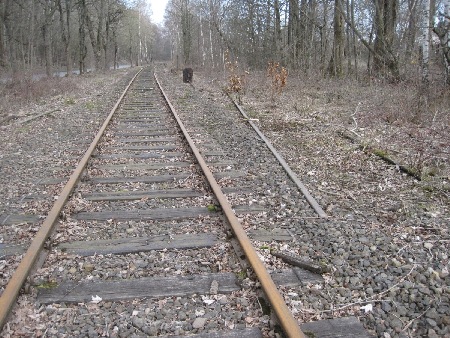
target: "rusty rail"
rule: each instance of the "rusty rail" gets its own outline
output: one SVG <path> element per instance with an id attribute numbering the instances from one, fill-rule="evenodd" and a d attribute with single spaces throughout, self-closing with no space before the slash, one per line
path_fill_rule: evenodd
<path id="1" fill-rule="evenodd" d="M 64 206 L 71 194 L 99 141 L 113 116 L 131 85 L 142 70 L 141 68 L 134 76 L 125 89 L 114 106 L 91 144 L 66 184 L 30 245 L 25 255 L 14 272 L 5 289 L 0 298 L 0 331 L 6 323 L 9 314 L 16 300 L 21 289 L 32 269 L 43 247 L 45 242 L 53 230 L 61 212 Z"/>
<path id="2" fill-rule="evenodd" d="M 299 325 L 288 308 L 266 268 L 258 256 L 245 231 L 234 213 L 230 204 L 223 193 L 221 189 L 186 129 L 173 106 L 170 102 L 159 81 L 155 73 L 156 81 L 165 99 L 196 158 L 198 163 L 202 169 L 224 213 L 232 228 L 234 233 L 244 252 L 249 262 L 257 276 L 266 295 L 273 308 L 284 331 L 288 337 L 297 338 L 307 338 L 301 330 Z"/>
<path id="3" fill-rule="evenodd" d="M 249 123 L 262 140 L 264 141 L 266 145 L 277 159 L 284 169 L 288 175 L 297 186 L 304 196 L 310 205 L 318 215 L 322 218 L 327 218 L 328 216 L 308 190 L 293 171 L 287 163 L 282 156 L 260 130 L 256 125 L 248 116 L 240 105 L 228 94 L 228 96 L 238 110 L 241 114 Z"/>

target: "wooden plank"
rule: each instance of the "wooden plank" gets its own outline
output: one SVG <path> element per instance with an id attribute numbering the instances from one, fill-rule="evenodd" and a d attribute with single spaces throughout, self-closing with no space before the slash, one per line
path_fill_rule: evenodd
<path id="1" fill-rule="evenodd" d="M 218 156 L 225 156 L 226 154 L 222 151 L 203 151 L 201 152 L 202 156 L 209 156 L 213 157 Z"/>
<path id="2" fill-rule="evenodd" d="M 169 162 L 165 163 L 155 163 L 133 164 L 125 164 L 107 165 L 103 165 L 97 166 L 98 169 L 109 170 L 157 170 L 161 169 L 180 168 L 184 168 L 189 167 L 194 164 L 187 162 Z"/>
<path id="3" fill-rule="evenodd" d="M 25 253 L 27 249 L 28 245 L 22 244 L 14 244 L 0 243 L 0 259 L 2 259 L 6 257 Z"/>
<path id="4" fill-rule="evenodd" d="M 167 111 L 166 111 L 160 106 L 151 106 L 140 104 L 136 105 L 134 105 L 127 107 L 129 108 L 122 109 L 122 113 L 118 116 L 119 119 L 128 118 L 132 119 L 134 118 L 138 118 L 142 116 L 147 117 L 162 117 L 166 116 L 167 118 Z"/>
<path id="5" fill-rule="evenodd" d="M 143 210 L 140 209 L 132 211 L 114 211 L 92 212 L 82 212 L 75 214 L 75 218 L 81 220 L 108 220 L 112 219 L 117 220 L 161 220 L 174 219 L 195 218 L 204 215 L 214 215 L 217 213 L 209 211 L 207 207 L 192 207 L 190 208 L 169 208 L 149 209 Z"/>
<path id="6" fill-rule="evenodd" d="M 53 196 L 41 194 L 36 194 L 34 195 L 25 195 L 20 199 L 20 203 L 26 202 L 39 200 L 43 200 L 51 198 L 53 198 Z"/>
<path id="7" fill-rule="evenodd" d="M 130 136 L 130 138 L 121 138 L 117 141 L 124 143 L 133 143 L 140 142 L 151 141 L 158 136 L 166 136 L 168 137 L 173 135 L 175 134 L 170 132 L 164 131 L 155 131 L 155 132 L 141 137 L 144 137 L 142 138 L 131 138 L 134 136 Z M 137 135 L 135 136 L 139 137 L 139 135 Z"/>
<path id="8" fill-rule="evenodd" d="M 283 229 L 274 229 L 270 231 L 265 229 L 261 229 L 259 230 L 251 230 L 249 231 L 249 235 L 252 239 L 260 241 L 264 241 L 268 242 L 275 241 L 292 241 L 293 239 L 292 237 L 287 230 Z"/>
<path id="9" fill-rule="evenodd" d="M 263 206 L 257 205 L 234 205 L 236 206 L 232 206 L 236 214 L 247 214 L 260 213 L 265 212 L 265 208 Z"/>
<path id="10" fill-rule="evenodd" d="M 123 255 L 131 253 L 152 251 L 153 250 L 176 249 L 193 249 L 213 246 L 217 240 L 215 235 L 211 234 L 185 234 L 172 236 L 166 235 L 147 237 L 139 237 L 89 241 L 78 241 L 63 243 L 58 246 L 62 251 L 83 256 L 91 256 L 97 254 L 107 255 L 108 254 Z"/>
<path id="11" fill-rule="evenodd" d="M 234 165 L 237 164 L 233 161 L 228 160 L 218 161 L 210 160 L 212 161 L 207 161 L 208 166 L 219 167 L 225 167 Z"/>
<path id="12" fill-rule="evenodd" d="M 185 155 L 184 153 L 178 152 L 163 152 L 159 153 L 144 153 L 138 154 L 132 153 L 128 153 L 106 154 L 92 156 L 99 159 L 115 159 L 119 158 L 128 159 L 134 158 L 139 159 L 163 158 L 172 158 L 181 157 Z"/>
<path id="13" fill-rule="evenodd" d="M 174 135 L 173 131 L 172 131 L 168 129 L 165 131 L 153 131 L 145 132 L 125 133 L 117 133 L 117 136 L 124 137 L 145 137 L 164 136 L 169 136 Z"/>
<path id="14" fill-rule="evenodd" d="M 137 124 L 127 123 L 122 123 L 118 124 L 118 128 L 134 129 L 137 128 L 143 129 L 152 128 L 150 127 L 154 126 L 155 122 L 151 122 L 153 123 L 141 123 Z M 157 119 L 159 120 L 154 120 L 158 122 L 163 121 L 162 119 L 161 119 Z M 147 122 L 150 122 L 152 120 L 147 120 Z"/>
<path id="15" fill-rule="evenodd" d="M 169 175 L 147 176 L 125 177 L 93 177 L 83 180 L 83 182 L 95 184 L 109 184 L 130 183 L 150 183 L 171 182 L 175 182 L 179 180 L 188 178 L 191 175 L 187 174 L 180 174 L 178 175 Z"/>
<path id="16" fill-rule="evenodd" d="M 159 118 L 163 118 L 167 117 L 166 113 L 159 111 L 161 112 L 153 111 L 155 112 L 150 112 L 144 113 L 146 112 L 140 112 L 132 114 L 122 115 L 124 116 L 118 116 L 117 120 L 118 120 L 121 125 L 125 122 L 133 122 L 137 121 L 137 122 L 141 121 L 148 122 L 149 119 Z"/>
<path id="17" fill-rule="evenodd" d="M 41 218 L 41 217 L 37 215 L 21 214 L 3 214 L 5 215 L 0 215 L 0 225 L 13 225 L 25 223 L 26 224 L 33 224 L 38 223 Z"/>
<path id="18" fill-rule="evenodd" d="M 225 194 L 248 194 L 253 193 L 253 189 L 249 187 L 223 187 L 222 190 Z"/>
<path id="19" fill-rule="evenodd" d="M 354 316 L 346 317 L 319 321 L 301 324 L 301 329 L 308 337 L 323 338 L 340 338 L 338 337 L 347 338 L 369 338 L 371 337 L 368 332 L 363 326 L 361 322 Z"/>
<path id="20" fill-rule="evenodd" d="M 168 130 L 167 124 L 156 124 L 156 123 L 150 127 L 141 127 L 140 125 L 134 126 L 129 126 L 123 125 L 110 129 L 112 130 L 119 133 L 124 132 L 143 132 L 159 130 L 165 129 L 163 130 Z"/>
<path id="21" fill-rule="evenodd" d="M 247 176 L 247 173 L 242 171 L 231 170 L 229 171 L 214 172 L 213 175 L 216 179 L 227 178 L 236 178 L 243 177 Z"/>
<path id="22" fill-rule="evenodd" d="M 182 276 L 154 277 L 131 280 L 127 280 L 96 282 L 64 282 L 54 288 L 44 289 L 39 289 L 37 301 L 42 304 L 57 303 L 71 303 L 90 302 L 93 296 L 97 296 L 101 297 L 103 301 L 116 301 L 139 298 L 150 298 L 179 296 L 181 297 L 196 294 L 209 294 L 212 282 L 217 280 L 219 287 L 218 293 L 229 293 L 239 290 L 237 276 L 233 273 L 211 273 L 209 274 Z"/>
<path id="23" fill-rule="evenodd" d="M 91 201 L 108 201 L 131 200 L 139 200 L 144 198 L 153 199 L 161 199 L 184 198 L 197 197 L 204 196 L 204 193 L 190 189 L 169 189 L 167 190 L 161 190 L 139 191 L 131 191 L 111 192 L 107 192 L 84 194 L 83 195 L 84 198 Z"/>
<path id="24" fill-rule="evenodd" d="M 123 143 L 147 143 L 172 142 L 176 141 L 176 138 L 172 136 L 167 136 L 169 137 L 157 137 L 142 139 L 118 139 L 118 142 Z"/>
<path id="25" fill-rule="evenodd" d="M 145 145 L 139 146 L 132 146 L 112 147 L 106 147 L 102 148 L 103 151 L 108 152 L 132 151 L 141 151 L 162 150 L 175 150 L 181 148 L 181 146 L 173 144 L 168 144 L 170 145 L 159 145 L 149 146 Z"/>
<path id="26" fill-rule="evenodd" d="M 262 338 L 262 334 L 260 329 L 256 327 L 250 327 L 250 328 L 230 330 L 231 331 L 220 331 L 204 333 L 195 334 L 191 335 L 175 336 L 161 336 L 167 338 Z"/>
<path id="27" fill-rule="evenodd" d="M 295 267 L 292 269 L 287 269 L 279 271 L 273 272 L 271 276 L 275 284 L 279 286 L 303 286 L 309 284 L 317 284 L 325 282 L 321 275 L 313 273 L 309 271 Z"/>
<path id="28" fill-rule="evenodd" d="M 161 114 L 159 115 L 150 115 L 144 118 L 135 117 L 125 118 L 121 118 L 120 120 L 120 124 L 131 123 L 145 123 L 151 121 L 149 120 L 158 119 L 166 115 Z"/>
<path id="29" fill-rule="evenodd" d="M 39 180 L 34 184 L 45 185 L 54 185 L 67 182 L 68 181 L 68 177 L 61 177 L 59 178 L 44 178 Z"/>

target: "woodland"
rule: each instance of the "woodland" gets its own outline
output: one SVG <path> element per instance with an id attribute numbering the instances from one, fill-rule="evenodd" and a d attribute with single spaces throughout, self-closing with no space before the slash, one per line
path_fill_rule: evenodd
<path id="1" fill-rule="evenodd" d="M 315 73 L 322 76 L 375 77 L 398 81 L 419 76 L 425 82 L 435 80 L 450 84 L 450 42 L 449 38 L 450 14 L 449 0 L 228 0 L 170 0 L 167 5 L 164 25 L 157 25 L 150 20 L 151 6 L 145 0 L 1 0 L 0 5 L 0 68 L 2 75 L 9 74 L 15 77 L 25 74 L 43 72 L 49 77 L 55 75 L 55 71 L 66 71 L 69 75 L 75 70 L 81 74 L 89 70 L 102 71 L 122 64 L 139 65 L 156 60 L 172 60 L 177 68 L 190 65 L 208 69 L 221 69 L 229 61 L 237 61 L 244 70 L 264 70 L 270 60 L 274 60 L 292 72 Z"/>

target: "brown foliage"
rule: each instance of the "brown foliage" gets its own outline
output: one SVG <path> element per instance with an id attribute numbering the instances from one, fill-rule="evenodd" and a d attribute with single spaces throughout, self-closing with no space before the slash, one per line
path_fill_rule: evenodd
<path id="1" fill-rule="evenodd" d="M 239 72 L 239 66 L 238 61 L 232 62 L 229 59 L 229 55 L 228 50 L 225 54 L 225 58 L 226 62 L 225 64 L 227 69 L 230 73 L 228 77 L 228 85 L 226 89 L 227 93 L 236 93 L 239 102 L 241 105 L 241 98 L 245 91 L 247 83 L 247 75 L 249 75 L 249 71 Z"/>
<path id="2" fill-rule="evenodd" d="M 280 67 L 280 64 L 278 62 L 270 61 L 267 68 L 267 76 L 271 81 L 271 99 L 273 103 L 275 100 L 275 95 L 280 95 L 287 82 L 288 72 L 285 67 Z"/>

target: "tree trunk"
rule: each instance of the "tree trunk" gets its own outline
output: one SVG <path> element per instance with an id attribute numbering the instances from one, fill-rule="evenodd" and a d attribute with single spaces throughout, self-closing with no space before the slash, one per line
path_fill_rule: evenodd
<path id="1" fill-rule="evenodd" d="M 421 51 L 421 61 L 422 79 L 422 83 L 428 84 L 429 80 L 429 58 L 430 50 L 429 52 L 430 44 L 430 0 L 423 0 L 422 24 Z"/>
<path id="2" fill-rule="evenodd" d="M 330 75 L 339 77 L 343 75 L 344 46 L 345 41 L 344 36 L 344 21 L 343 14 L 340 10 L 342 4 L 339 2 L 342 0 L 335 0 L 334 21 L 334 38 L 332 54 L 329 64 L 328 68 L 328 72 Z"/>
<path id="3" fill-rule="evenodd" d="M 5 52 L 4 45 L 5 47 L 4 34 L 5 34 L 4 29 L 5 16 L 4 13 L 3 3 L 0 3 L 0 51 L 0 67 L 3 68 L 6 66 L 6 61 Z"/>
<path id="4" fill-rule="evenodd" d="M 108 66 L 104 63 L 105 59 L 104 53 L 106 50 L 106 40 L 105 36 L 106 32 L 105 25 L 105 18 L 107 14 L 106 11 L 106 5 L 105 0 L 100 0 L 100 9 L 98 15 L 97 39 L 96 45 L 97 47 L 96 54 L 97 52 L 96 62 L 99 64 L 97 69 L 101 70 L 105 70 Z M 98 57 L 98 62 L 97 60 Z"/>
<path id="5" fill-rule="evenodd" d="M 183 55 L 184 61 L 183 59 L 185 65 L 191 62 L 191 54 L 190 56 L 192 42 L 191 31 L 191 21 L 189 7 L 189 0 L 182 0 L 181 17 L 182 36 L 183 50 Z"/>
<path id="6" fill-rule="evenodd" d="M 445 2 L 444 11 L 444 25 L 446 28 L 446 32 L 444 41 L 446 41 L 446 44 L 443 44 L 444 50 L 444 61 L 446 68 L 446 82 L 449 86 L 450 84 L 450 0 L 446 0 Z"/>
<path id="7" fill-rule="evenodd" d="M 412 53 L 414 49 L 417 31 L 416 24 L 417 0 L 408 0 L 408 25 L 406 35 L 406 41 L 405 60 L 406 64 L 410 62 Z"/>
<path id="8" fill-rule="evenodd" d="M 85 30 L 86 23 L 87 11 L 86 4 L 86 0 L 80 0 L 79 3 L 79 69 L 80 75 L 86 72 L 86 67 L 85 60 L 87 55 L 86 38 L 86 28 Z"/>
<path id="9" fill-rule="evenodd" d="M 276 53 L 275 51 L 275 56 L 278 58 L 281 51 L 282 41 L 281 21 L 280 12 L 279 1 L 275 0 L 274 6 L 275 18 L 275 27 L 274 42 Z"/>
<path id="10" fill-rule="evenodd" d="M 8 52 L 9 61 L 12 73 L 13 79 L 18 76 L 18 69 L 16 51 L 16 45 L 14 37 L 13 28 L 14 22 L 13 24 L 12 11 L 12 0 L 6 0 L 5 2 L 4 21 L 6 37 L 7 41 L 6 41 L 9 47 Z"/>
<path id="11" fill-rule="evenodd" d="M 209 0 L 209 13 L 210 17 L 209 26 L 209 33 L 210 47 L 210 51 L 211 63 L 213 70 L 215 67 L 214 50 L 213 48 L 212 27 L 216 17 L 215 12 L 214 10 L 213 12 L 213 7 L 212 0 Z"/>
<path id="12" fill-rule="evenodd" d="M 323 14 L 323 21 L 319 28 L 320 34 L 321 55 L 320 60 L 320 70 L 323 75 L 327 69 L 327 64 L 328 40 L 328 28 L 327 30 L 328 24 L 328 1 L 324 1 Z"/>
<path id="13" fill-rule="evenodd" d="M 298 0 L 289 0 L 289 10 L 288 33 L 288 40 L 289 56 L 290 64 L 292 68 L 297 69 L 298 67 L 298 53 L 299 41 L 298 43 L 299 35 L 298 31 L 299 27 L 299 7 Z"/>
<path id="14" fill-rule="evenodd" d="M 65 6 L 65 11 L 62 5 L 62 0 L 58 0 L 58 7 L 60 15 L 60 22 L 61 34 L 64 46 L 65 57 L 66 67 L 67 76 L 70 77 L 72 73 L 72 61 L 70 49 L 71 41 L 70 20 L 71 4 L 71 0 L 64 0 Z"/>
<path id="15" fill-rule="evenodd" d="M 358 76 L 358 60 L 356 39 L 356 35 L 354 31 L 351 32 L 352 40 L 353 51 L 354 61 L 354 69 L 355 77 L 357 80 Z M 351 20 L 352 26 L 355 26 L 355 11 L 354 4 L 355 0 L 351 0 L 351 4 L 350 8 L 351 12 Z"/>
<path id="16" fill-rule="evenodd" d="M 450 0 L 445 0 L 444 5 L 444 11 L 440 17 L 438 24 L 433 28 L 433 32 L 437 35 L 440 41 L 440 47 L 443 59 L 445 70 L 445 80 L 446 84 L 450 85 Z"/>
<path id="17" fill-rule="evenodd" d="M 395 35 L 395 27 L 396 23 L 398 6 L 397 1 L 399 0 L 375 0 L 375 25 L 374 60 L 373 65 L 375 73 L 385 75 L 390 75 L 396 80 L 398 80 L 400 76 L 397 58 L 393 52 L 393 47 Z"/>
<path id="18" fill-rule="evenodd" d="M 43 39 L 44 53 L 46 73 L 47 77 L 52 77 L 52 69 L 53 63 L 52 59 L 51 40 L 51 34 L 50 34 L 52 19 L 53 19 L 54 9 L 50 0 L 45 0 L 44 5 L 44 20 L 42 28 Z"/>

